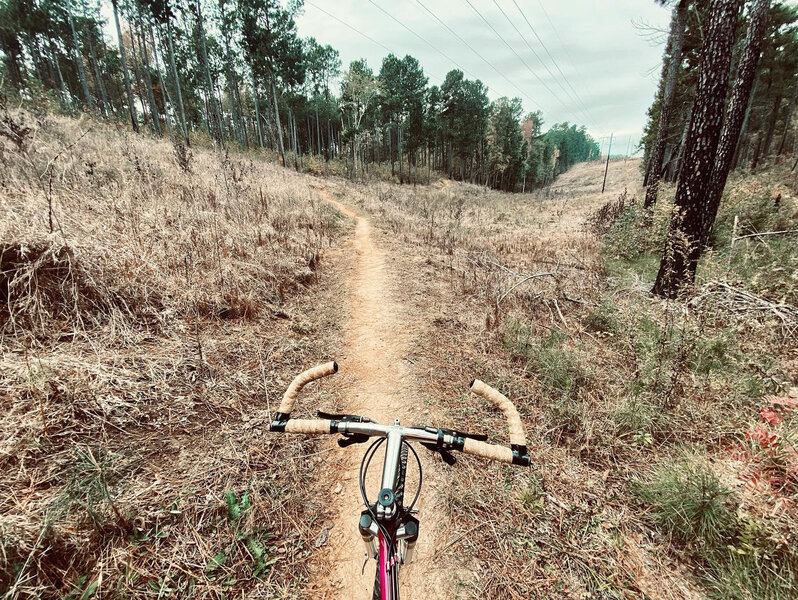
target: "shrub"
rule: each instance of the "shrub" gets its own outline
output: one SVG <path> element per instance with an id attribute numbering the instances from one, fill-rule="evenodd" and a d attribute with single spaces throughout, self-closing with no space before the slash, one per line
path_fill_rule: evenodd
<path id="1" fill-rule="evenodd" d="M 708 465 L 692 457 L 686 457 L 662 464 L 648 480 L 636 484 L 633 489 L 637 496 L 651 507 L 650 515 L 653 522 L 674 540 L 703 552 L 717 547 L 730 539 L 734 532 L 735 518 L 733 492 L 726 487 Z"/>
<path id="2" fill-rule="evenodd" d="M 621 331 L 622 325 L 621 321 L 622 317 L 621 311 L 612 303 L 602 299 L 601 303 L 587 314 L 584 320 L 584 325 L 589 329 L 596 332 L 612 334 L 616 334 Z"/>
<path id="3" fill-rule="evenodd" d="M 584 383 L 587 377 L 587 373 L 576 356 L 562 345 L 567 336 L 556 331 L 536 343 L 531 341 L 532 337 L 531 328 L 517 321 L 511 321 L 506 329 L 503 341 L 506 348 L 510 351 L 514 358 L 525 359 L 525 369 L 535 374 L 548 390 L 563 395 L 569 395 L 578 387 Z"/>

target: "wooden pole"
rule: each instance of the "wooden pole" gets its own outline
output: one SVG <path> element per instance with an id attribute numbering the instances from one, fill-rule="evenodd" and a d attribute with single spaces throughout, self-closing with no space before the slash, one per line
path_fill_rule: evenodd
<path id="1" fill-rule="evenodd" d="M 605 189 L 609 162 L 612 142 L 613 134 L 611 133 L 609 141 L 607 156 L 607 161 L 606 159 L 604 178 L 602 186 L 602 194 L 604 193 Z"/>

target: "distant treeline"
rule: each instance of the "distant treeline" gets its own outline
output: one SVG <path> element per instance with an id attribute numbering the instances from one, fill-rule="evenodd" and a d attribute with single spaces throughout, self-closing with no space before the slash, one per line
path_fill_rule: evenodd
<path id="1" fill-rule="evenodd" d="M 196 135 L 210 136 L 216 143 L 265 148 L 278 152 L 284 166 L 296 165 L 297 158 L 308 154 L 346 161 L 350 174 L 358 176 L 372 165 L 388 162 L 401 181 L 415 179 L 419 168 L 440 170 L 452 177 L 511 191 L 543 186 L 574 163 L 598 157 L 599 147 L 583 128 L 563 122 L 542 133 L 543 118 L 539 112 L 523 115 L 520 99 L 501 98 L 491 103 L 482 82 L 466 80 L 459 70 L 450 71 L 441 87 L 431 86 L 416 58 L 387 56 L 376 74 L 360 59 L 342 73 L 338 51 L 311 38 L 300 39 L 294 20 L 303 0 L 284 3 L 273 0 L 114 0 L 106 8 L 114 23 L 107 24 L 101 12 L 102 0 L 0 0 L 0 42 L 4 85 L 31 99 L 49 95 L 68 112 L 91 110 L 107 118 L 129 121 L 133 129 L 147 128 L 157 135 L 170 135 L 189 144 Z M 338 94 L 331 86 L 340 77 Z"/>

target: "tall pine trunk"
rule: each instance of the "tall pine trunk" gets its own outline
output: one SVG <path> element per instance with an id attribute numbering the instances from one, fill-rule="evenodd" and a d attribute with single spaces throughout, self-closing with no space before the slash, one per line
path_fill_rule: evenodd
<path id="1" fill-rule="evenodd" d="M 777 157 L 781 156 L 783 152 L 794 112 L 796 104 L 796 100 L 798 100 L 798 84 L 793 88 L 793 93 L 784 124 L 784 128 L 781 137 L 781 141 L 777 153 Z"/>
<path id="2" fill-rule="evenodd" d="M 710 0 L 704 42 L 700 55 L 700 63 L 696 93 L 685 152 L 684 164 L 678 185 L 667 239 L 653 293 L 661 297 L 675 298 L 694 282 L 697 263 L 703 248 L 701 241 L 706 211 L 705 196 L 709 183 L 723 123 L 723 112 L 728 89 L 729 71 L 736 22 L 743 0 Z"/>
<path id="3" fill-rule="evenodd" d="M 259 107 L 258 95 L 254 73 L 250 65 L 250 69 L 252 76 L 252 91 L 254 108 L 255 112 L 256 126 L 260 148 L 264 148 L 264 138 Z"/>
<path id="4" fill-rule="evenodd" d="M 116 29 L 117 31 L 119 51 L 122 67 L 129 112 L 133 129 L 138 133 L 138 126 L 134 101 L 131 87 L 130 76 L 127 63 L 126 54 L 123 42 L 121 29 L 118 12 L 118 0 L 112 0 L 113 9 Z"/>
<path id="5" fill-rule="evenodd" d="M 139 46 L 141 53 L 140 59 L 144 76 L 148 99 L 151 109 L 151 114 L 153 122 L 153 127 L 158 136 L 162 135 L 160 116 L 155 98 L 150 72 L 150 68 L 147 47 L 146 36 L 140 11 L 139 10 L 138 19 Z"/>
<path id="6" fill-rule="evenodd" d="M 154 58 L 156 71 L 158 78 L 163 106 L 165 119 L 170 138 L 173 134 L 169 108 L 173 109 L 174 105 L 168 92 L 168 88 L 165 86 L 155 41 L 152 24 L 149 21 L 147 25 L 152 53 Z"/>
<path id="7" fill-rule="evenodd" d="M 733 157 L 732 165 L 732 169 L 737 169 L 741 155 L 743 144 L 742 142 L 747 131 L 748 124 L 750 117 L 752 106 L 751 102 L 749 101 L 741 127 L 740 134 Z M 755 98 L 757 89 L 760 80 L 755 76 L 753 87 L 751 94 L 751 98 Z"/>
<path id="8" fill-rule="evenodd" d="M 187 126 L 181 88 L 180 82 L 176 66 L 174 54 L 174 48 L 171 24 L 171 20 L 167 18 L 167 36 L 169 56 L 170 65 L 178 102 L 178 107 L 180 114 L 180 121 L 183 135 L 186 145 L 190 143 Z"/>
<path id="9" fill-rule="evenodd" d="M 87 40 L 89 48 L 90 56 L 94 72 L 95 79 L 100 92 L 100 103 L 101 112 L 106 116 L 108 116 L 110 107 L 106 90 L 94 47 L 90 33 L 84 30 L 84 34 Z"/>
<path id="10" fill-rule="evenodd" d="M 68 20 L 72 35 L 75 60 L 83 94 L 85 103 L 90 109 L 94 107 L 94 102 L 89 89 L 83 62 L 83 58 L 74 24 L 71 7 L 71 0 L 67 0 L 66 5 Z"/>
<path id="11" fill-rule="evenodd" d="M 195 5 L 197 22 L 199 30 L 201 53 L 206 80 L 208 99 L 208 109 L 210 113 L 208 117 L 208 124 L 213 123 L 214 127 L 218 127 L 217 142 L 224 143 L 224 129 L 221 116 L 221 111 L 217 108 L 213 82 L 211 77 L 207 49 L 205 30 L 201 9 L 201 0 L 197 0 Z"/>
<path id="12" fill-rule="evenodd" d="M 770 119 L 765 138 L 764 145 L 761 157 L 767 157 L 770 153 L 770 148 L 775 131 L 775 129 L 779 114 L 781 110 L 781 106 L 783 99 L 781 95 L 777 93 L 770 115 Z"/>
<path id="13" fill-rule="evenodd" d="M 674 12 L 669 38 L 669 58 L 656 141 L 651 153 L 644 208 L 651 209 L 656 202 L 659 184 L 662 174 L 662 169 L 668 132 L 672 116 L 675 92 L 682 59 L 683 39 L 686 25 L 689 0 L 680 0 Z"/>
<path id="14" fill-rule="evenodd" d="M 275 118 L 277 129 L 278 145 L 280 158 L 282 166 L 286 168 L 285 157 L 285 153 L 283 139 L 283 133 L 280 118 L 276 86 L 272 77 L 271 82 L 271 88 L 273 97 L 274 105 Z"/>
<path id="15" fill-rule="evenodd" d="M 755 0 L 751 10 L 745 48 L 741 56 L 723 131 L 721 135 L 708 189 L 706 194 L 704 219 L 700 244 L 705 247 L 715 219 L 739 138 L 743 121 L 749 102 L 763 43 L 770 0 Z"/>

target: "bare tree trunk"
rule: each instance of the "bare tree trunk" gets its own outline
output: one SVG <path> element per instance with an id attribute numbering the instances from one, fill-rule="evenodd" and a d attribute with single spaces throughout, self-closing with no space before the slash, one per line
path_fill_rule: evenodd
<path id="1" fill-rule="evenodd" d="M 50 54 L 55 65 L 57 75 L 59 80 L 63 100 L 71 114 L 72 110 L 72 104 L 71 95 L 63 77 L 58 57 L 53 48 L 52 40 L 48 40 L 48 45 Z"/>
<path id="2" fill-rule="evenodd" d="M 82 89 L 85 103 L 90 109 L 94 107 L 94 102 L 89 89 L 83 62 L 83 58 L 75 28 L 71 8 L 71 0 L 67 0 L 66 5 L 67 14 L 73 40 L 73 47 L 75 55 L 75 60 Z"/>
<path id="3" fill-rule="evenodd" d="M 250 65 L 250 70 L 252 77 L 252 88 L 253 100 L 258 138 L 260 148 L 264 148 L 264 138 L 262 124 L 260 114 L 258 96 L 254 72 Z"/>
<path id="4" fill-rule="evenodd" d="M 88 42 L 91 60 L 94 72 L 95 79 L 100 92 L 100 106 L 102 113 L 106 116 L 108 116 L 110 107 L 106 90 L 97 58 L 92 40 L 91 39 L 91 35 L 84 30 L 84 34 Z"/>
<path id="5" fill-rule="evenodd" d="M 732 169 L 737 169 L 741 155 L 741 150 L 743 146 L 742 142 L 748 126 L 752 105 L 749 98 L 748 106 L 747 104 L 744 118 L 741 126 L 740 135 L 735 150 L 732 163 Z M 759 83 L 759 79 L 755 77 L 753 87 L 750 98 L 756 98 L 756 91 Z"/>
<path id="6" fill-rule="evenodd" d="M 138 133 L 138 125 L 130 80 L 130 76 L 127 63 L 125 50 L 123 42 L 121 28 L 118 13 L 118 0 L 112 0 L 113 11 L 118 38 L 119 51 L 122 67 L 129 112 L 134 131 Z"/>
<path id="7" fill-rule="evenodd" d="M 146 108 L 147 104 L 142 93 L 144 87 L 141 80 L 140 69 L 140 61 L 138 58 L 136 48 L 137 44 L 133 28 L 133 21 L 129 19 L 128 23 L 131 48 L 131 56 L 133 63 L 133 69 L 136 79 L 136 86 L 138 93 L 138 97 L 141 104 L 144 123 L 147 124 L 147 113 Z"/>
<path id="8" fill-rule="evenodd" d="M 676 86 L 682 60 L 682 53 L 684 33 L 686 25 L 689 0 L 680 0 L 674 12 L 669 37 L 669 59 L 664 92 L 661 107 L 661 111 L 656 140 L 649 161 L 649 168 L 644 208 L 651 209 L 656 202 L 659 183 L 662 173 L 662 165 L 664 158 L 667 136 L 670 125 Z"/>
<path id="9" fill-rule="evenodd" d="M 271 86 L 274 104 L 275 119 L 276 121 L 279 152 L 282 166 L 287 166 L 285 163 L 285 153 L 284 149 L 282 128 L 280 118 L 276 86 L 272 77 Z"/>
<path id="10" fill-rule="evenodd" d="M 694 281 L 697 263 L 702 251 L 701 237 L 706 220 L 705 194 L 708 187 L 721 133 L 725 101 L 728 89 L 729 71 L 735 26 L 743 0 L 710 0 L 704 42 L 700 55 L 700 64 L 695 98 L 685 153 L 684 165 L 678 186 L 666 244 L 653 292 L 662 297 L 675 298 Z"/>
<path id="11" fill-rule="evenodd" d="M 793 93 L 787 114 L 785 119 L 784 128 L 781 137 L 781 141 L 777 153 L 777 158 L 782 155 L 793 116 L 796 103 L 798 99 L 798 84 L 793 89 Z"/>
<path id="12" fill-rule="evenodd" d="M 199 30 L 201 54 L 205 73 L 209 100 L 208 105 L 211 113 L 217 113 L 209 115 L 208 122 L 214 122 L 218 128 L 218 134 L 217 139 L 219 143 L 224 143 L 224 129 L 221 115 L 221 111 L 217 109 L 214 85 L 211 77 L 207 49 L 205 31 L 201 9 L 201 3 L 196 1 L 196 17 Z"/>
<path id="13" fill-rule="evenodd" d="M 169 113 L 169 108 L 173 108 L 173 104 L 169 95 L 167 86 L 165 86 L 156 47 L 152 24 L 149 22 L 147 23 L 152 53 L 155 61 L 155 65 L 160 87 L 161 94 L 164 110 L 164 114 L 168 132 L 170 137 L 173 136 L 171 120 Z"/>
<path id="14" fill-rule="evenodd" d="M 706 245 L 717 214 L 720 202 L 738 141 L 747 106 L 748 106 L 764 37 L 770 0 L 756 0 L 751 9 L 745 48 L 740 59 L 738 70 L 726 116 L 726 121 L 720 139 L 706 195 L 703 227 L 700 242 L 702 246 Z"/>
<path id="15" fill-rule="evenodd" d="M 144 78 L 154 126 L 154 129 L 158 136 L 162 135 L 160 116 L 157 106 L 152 85 L 146 39 L 140 10 L 138 16 L 138 28 L 140 42 L 142 70 L 144 71 Z"/>
<path id="16" fill-rule="evenodd" d="M 774 99 L 774 104 L 772 108 L 770 121 L 768 127 L 764 143 L 764 147 L 762 153 L 763 158 L 770 155 L 770 149 L 775 130 L 776 125 L 781 108 L 783 98 L 780 94 Z"/>
<path id="17" fill-rule="evenodd" d="M 167 19 L 167 35 L 169 55 L 170 66 L 178 100 L 178 106 L 180 113 L 180 119 L 182 131 L 186 144 L 189 144 L 189 138 L 186 120 L 181 87 L 178 74 L 175 63 L 173 39 L 171 25 L 171 21 Z"/>

